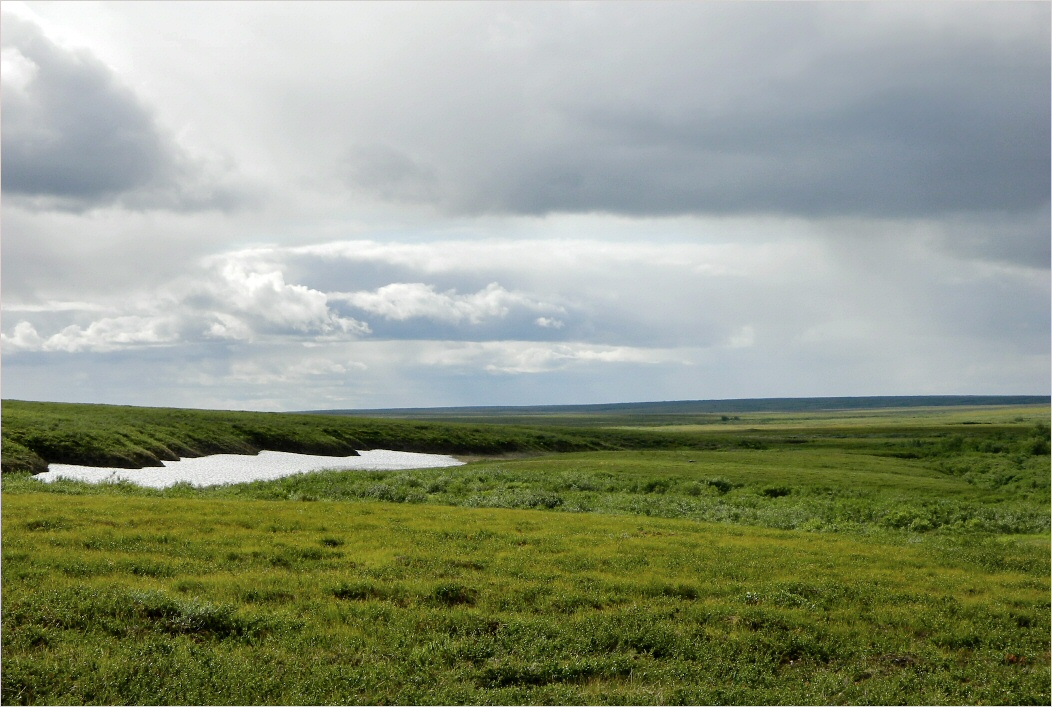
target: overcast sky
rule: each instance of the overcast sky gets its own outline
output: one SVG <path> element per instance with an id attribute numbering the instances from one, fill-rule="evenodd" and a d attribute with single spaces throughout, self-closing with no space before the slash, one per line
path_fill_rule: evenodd
<path id="1" fill-rule="evenodd" d="M 4 1 L 2 8 L 2 393 L 4 398 L 262 410 L 540 404 L 790 396 L 1050 393 L 1050 24 L 1050 3 L 77 3 Z"/>

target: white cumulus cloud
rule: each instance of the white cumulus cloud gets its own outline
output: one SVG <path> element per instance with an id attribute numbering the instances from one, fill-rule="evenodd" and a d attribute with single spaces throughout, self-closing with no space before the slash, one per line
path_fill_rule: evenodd
<path id="1" fill-rule="evenodd" d="M 422 283 L 392 283 L 371 292 L 367 291 L 329 294 L 330 299 L 345 302 L 364 311 L 397 321 L 403 321 L 413 318 L 426 318 L 441 322 L 454 323 L 468 322 L 476 325 L 486 319 L 505 317 L 513 307 L 522 307 L 535 310 L 546 307 L 522 294 L 506 290 L 497 283 L 491 283 L 483 289 L 475 293 L 460 295 L 454 290 L 439 293 L 434 286 Z"/>
<path id="2" fill-rule="evenodd" d="M 42 338 L 31 323 L 27 321 L 20 321 L 14 328 L 10 335 L 4 334 L 0 334 L 0 340 L 5 350 L 40 350 L 45 340 Z"/>
<path id="3" fill-rule="evenodd" d="M 4 335 L 2 339 L 5 348 L 12 350 L 33 350 L 75 352 L 88 351 L 109 351 L 132 346 L 143 346 L 169 344 L 178 340 L 178 332 L 173 319 L 169 317 L 147 317 L 130 315 L 104 318 L 85 326 L 69 325 L 49 337 L 42 337 L 30 322 L 22 321 L 16 325 L 11 336 Z"/>
<path id="4" fill-rule="evenodd" d="M 361 334 L 369 332 L 368 325 L 353 319 L 340 316 L 328 307 L 328 298 L 326 294 L 303 285 L 286 283 L 283 272 L 277 269 L 259 269 L 249 263 L 235 259 L 225 259 L 216 264 L 214 271 L 215 276 L 206 286 L 206 291 L 212 298 L 211 304 L 216 310 L 252 323 L 265 332 L 291 332 L 311 334 L 357 333 Z M 224 330 L 230 326 L 224 323 Z"/>
<path id="5" fill-rule="evenodd" d="M 330 307 L 327 294 L 304 285 L 286 282 L 284 274 L 277 266 L 240 258 L 236 255 L 211 258 L 186 281 L 160 284 L 152 296 L 113 301 L 106 304 L 50 302 L 40 305 L 16 305 L 8 310 L 29 317 L 19 321 L 9 334 L 1 335 L 5 351 L 102 351 L 211 340 L 248 342 L 263 338 L 285 337 L 308 341 L 352 338 L 370 333 L 367 323 L 341 315 Z M 65 316 L 74 321 L 46 332 L 45 325 L 31 321 L 33 315 Z M 95 313 L 93 321 L 85 321 L 84 315 Z M 114 316 L 97 317 L 101 311 Z"/>

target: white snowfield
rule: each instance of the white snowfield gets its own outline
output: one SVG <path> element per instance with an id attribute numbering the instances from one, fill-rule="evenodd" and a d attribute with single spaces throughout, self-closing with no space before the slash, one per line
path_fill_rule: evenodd
<path id="1" fill-rule="evenodd" d="M 359 451 L 360 456 L 336 457 L 269 451 L 263 451 L 256 455 L 220 454 L 196 458 L 186 458 L 175 461 L 163 461 L 164 467 L 151 467 L 140 469 L 129 469 L 58 464 L 50 464 L 47 472 L 37 474 L 33 478 L 49 483 L 61 478 L 84 481 L 90 483 L 128 481 L 145 487 L 164 488 L 184 481 L 196 487 L 274 479 L 296 474 L 324 470 L 374 470 L 379 471 L 460 466 L 464 463 L 451 456 L 383 450 Z"/>

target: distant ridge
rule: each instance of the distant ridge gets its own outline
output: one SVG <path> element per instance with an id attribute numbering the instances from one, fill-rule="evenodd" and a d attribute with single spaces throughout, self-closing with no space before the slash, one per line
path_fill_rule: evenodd
<path id="1" fill-rule="evenodd" d="M 451 415 L 459 416 L 504 414 L 527 415 L 543 415 L 603 413 L 666 414 L 774 412 L 795 412 L 961 406 L 1039 405 L 1052 403 L 1052 396 L 1016 395 L 952 395 L 948 396 L 876 396 L 854 397 L 777 398 L 613 403 L 577 405 L 491 406 L 476 406 L 413 408 L 310 410 L 305 413 L 381 417 L 423 417 Z"/>

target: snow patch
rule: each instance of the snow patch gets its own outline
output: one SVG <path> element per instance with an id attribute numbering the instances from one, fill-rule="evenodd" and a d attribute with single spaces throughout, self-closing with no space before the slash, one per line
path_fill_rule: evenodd
<path id="1" fill-rule="evenodd" d="M 139 469 L 130 469 L 59 464 L 50 464 L 47 471 L 32 477 L 48 484 L 62 478 L 92 483 L 126 481 L 145 487 L 162 488 L 185 482 L 197 487 L 275 479 L 295 474 L 326 470 L 360 470 L 379 471 L 460 466 L 462 462 L 450 456 L 376 449 L 358 452 L 360 456 L 338 457 L 299 454 L 264 450 L 257 455 L 222 454 L 162 462 L 164 466 Z"/>

